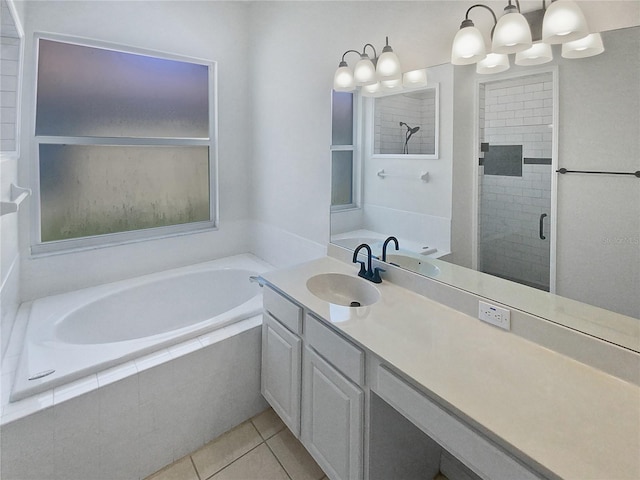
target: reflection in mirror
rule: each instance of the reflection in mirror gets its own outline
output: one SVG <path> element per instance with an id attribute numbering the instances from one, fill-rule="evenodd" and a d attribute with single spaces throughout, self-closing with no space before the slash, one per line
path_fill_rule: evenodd
<path id="1" fill-rule="evenodd" d="M 361 188 L 351 209 L 331 212 L 331 242 L 347 249 L 366 241 L 375 250 L 389 234 L 400 239 L 399 258 L 390 257 L 389 262 L 475 294 L 636 351 L 640 351 L 640 225 L 639 180 L 631 175 L 559 175 L 554 169 L 632 172 L 640 169 L 640 89 L 640 57 L 629 53 L 640 51 L 640 26 L 602 32 L 606 52 L 594 57 L 576 60 L 561 58 L 560 49 L 554 46 L 554 61 L 541 67 L 513 67 L 510 71 L 494 76 L 476 76 L 473 67 L 444 65 L 429 68 L 429 77 L 440 82 L 440 160 L 402 160 L 403 155 L 378 154 L 365 144 L 354 169 L 362 168 Z M 480 142 L 496 146 L 523 145 L 521 170 L 513 171 L 522 179 L 529 168 L 536 178 L 540 169 L 551 170 L 551 204 L 533 213 L 536 221 L 526 227 L 548 243 L 549 268 L 549 293 L 476 270 L 482 263 L 480 247 L 481 226 L 473 219 L 482 211 L 481 188 L 479 158 L 485 157 Z M 531 152 L 523 140 L 497 137 L 515 132 L 479 132 L 478 108 L 481 82 L 487 88 L 491 81 L 555 70 L 559 87 L 553 98 L 561 115 L 551 129 L 550 122 L 541 124 L 540 131 L 525 132 L 531 141 L 543 141 L 542 152 Z M 484 179 L 503 180 L 511 175 L 503 175 L 499 147 L 489 155 L 497 154 Z M 408 174 L 406 178 L 378 179 L 374 172 L 382 170 Z M 363 114 L 356 128 L 373 129 L 373 115 Z M 429 183 L 409 179 L 422 170 L 429 171 Z M 499 224 L 486 238 L 501 236 Z M 515 202 L 504 198 L 497 203 L 514 206 Z M 554 132 L 553 145 L 549 147 L 549 131 Z M 395 119 L 415 127 L 408 119 Z M 413 137 L 408 142 L 410 157 Z M 500 249 L 493 253 L 499 261 Z M 363 99 L 365 113 L 368 99 Z"/>
<path id="2" fill-rule="evenodd" d="M 393 155 L 401 154 L 424 155 L 437 155 L 437 88 L 429 88 L 424 90 L 391 95 L 375 99 L 374 116 L 374 154 Z"/>

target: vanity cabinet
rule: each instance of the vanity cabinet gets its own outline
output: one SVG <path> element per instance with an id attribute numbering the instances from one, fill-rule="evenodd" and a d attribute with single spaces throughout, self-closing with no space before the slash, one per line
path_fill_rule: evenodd
<path id="1" fill-rule="evenodd" d="M 363 443 L 364 391 L 355 383 L 364 381 L 364 352 L 322 324 L 310 314 L 305 317 L 305 345 L 303 350 L 302 433 L 301 440 L 324 471 L 332 479 L 355 480 L 363 478 Z"/>
<path id="2" fill-rule="evenodd" d="M 262 372 L 261 389 L 264 396 L 294 435 L 298 437 L 326 474 L 333 480 L 358 480 L 363 478 L 363 453 L 364 393 L 362 387 L 364 383 L 364 352 L 320 321 L 307 313 L 303 318 L 303 309 L 266 285 L 264 292 L 264 308 L 262 334 Z"/>
<path id="3" fill-rule="evenodd" d="M 299 336 L 302 313 L 302 309 L 265 286 L 263 299 L 264 305 L 262 336 L 261 391 L 266 399 L 290 430 L 296 437 L 300 437 L 300 404 L 301 382 L 302 341 Z"/>

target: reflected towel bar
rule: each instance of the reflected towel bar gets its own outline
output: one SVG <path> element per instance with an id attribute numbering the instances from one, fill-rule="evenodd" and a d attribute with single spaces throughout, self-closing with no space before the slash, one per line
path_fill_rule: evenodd
<path id="1" fill-rule="evenodd" d="M 640 179 L 640 170 L 633 172 L 618 172 L 596 171 L 570 170 L 565 168 L 561 168 L 555 171 L 561 174 L 572 173 L 593 174 L 616 175 L 623 175 L 634 176 Z"/>
<path id="2" fill-rule="evenodd" d="M 19 205 L 32 193 L 30 189 L 21 187 L 11 183 L 10 201 L 6 202 L 4 201 L 0 202 L 0 215 L 3 215 L 16 212 L 19 210 Z"/>
<path id="3" fill-rule="evenodd" d="M 406 174 L 397 174 L 387 173 L 383 168 L 377 172 L 377 176 L 381 178 L 389 177 L 393 177 L 408 178 L 413 179 L 418 178 L 424 182 L 428 182 L 429 178 L 429 172 L 421 172 L 418 176 L 414 175 Z"/>

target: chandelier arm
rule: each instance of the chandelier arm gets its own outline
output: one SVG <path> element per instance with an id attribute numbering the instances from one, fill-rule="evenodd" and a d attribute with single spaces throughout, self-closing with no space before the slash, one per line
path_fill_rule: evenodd
<path id="1" fill-rule="evenodd" d="M 373 58 L 377 58 L 377 53 L 375 48 L 372 44 L 368 43 L 366 44 L 365 44 L 363 48 L 362 54 L 363 56 L 366 52 L 366 48 L 367 46 L 371 47 L 372 50 L 373 48 L 374 56 Z"/>
<path id="2" fill-rule="evenodd" d="M 466 13 L 465 18 L 467 21 L 469 18 L 469 14 L 472 9 L 476 7 L 482 7 L 490 11 L 493 17 L 494 21 L 494 27 L 496 23 L 497 25 L 497 18 L 493 10 L 489 7 L 483 4 L 477 4 L 470 6 Z"/>
<path id="3" fill-rule="evenodd" d="M 359 52 L 355 50 L 347 50 L 342 56 L 342 62 L 345 62 L 345 57 L 347 54 L 351 52 L 356 53 L 356 54 L 361 55 L 360 52 Z"/>

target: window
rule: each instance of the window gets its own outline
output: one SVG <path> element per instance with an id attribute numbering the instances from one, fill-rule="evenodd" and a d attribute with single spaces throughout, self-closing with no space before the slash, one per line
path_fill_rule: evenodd
<path id="1" fill-rule="evenodd" d="M 35 134 L 39 207 L 36 229 L 40 241 L 31 249 L 35 253 L 121 242 L 215 227 L 216 218 L 215 164 L 216 160 L 215 129 L 215 64 L 168 56 L 135 52 L 100 44 L 92 45 L 41 37 L 38 41 L 38 59 Z"/>
<path id="2" fill-rule="evenodd" d="M 334 210 L 356 207 L 355 188 L 356 170 L 355 153 L 355 142 L 354 115 L 355 99 L 353 93 L 332 91 L 332 129 L 331 164 L 332 168 L 331 172 L 331 206 Z"/>

